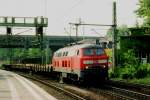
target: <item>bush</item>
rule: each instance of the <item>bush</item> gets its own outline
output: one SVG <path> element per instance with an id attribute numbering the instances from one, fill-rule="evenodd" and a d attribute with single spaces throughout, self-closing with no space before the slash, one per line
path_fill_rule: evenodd
<path id="1" fill-rule="evenodd" d="M 120 77 L 123 79 L 130 79 L 134 78 L 135 72 L 135 68 L 132 66 L 124 66 L 126 67 L 122 68 L 122 72 L 120 73 Z"/>
<path id="2" fill-rule="evenodd" d="M 126 66 L 120 67 L 116 67 L 113 73 L 112 69 L 111 71 L 110 69 L 109 74 L 110 78 L 116 78 L 129 79 L 138 78 L 136 79 L 142 78 L 146 78 L 144 77 L 150 76 L 150 64 L 144 64 L 143 66 L 143 64 L 136 66 L 138 65 L 131 65 L 127 64 Z"/>
<path id="3" fill-rule="evenodd" d="M 122 58 L 123 62 L 124 63 L 120 64 L 124 66 L 118 67 L 119 66 L 115 67 L 114 72 L 112 71 L 109 72 L 110 78 L 117 78 L 128 79 L 139 78 L 137 79 L 142 78 L 149 76 L 150 76 L 150 64 L 139 64 L 138 59 L 135 57 L 134 52 L 133 50 L 129 50 L 126 52 L 121 54 L 123 55 Z"/>
<path id="4" fill-rule="evenodd" d="M 143 64 L 145 65 L 142 64 L 137 68 L 135 76 L 137 78 L 142 78 L 146 77 L 150 75 L 150 64 Z"/>
<path id="5" fill-rule="evenodd" d="M 111 78 L 115 78 L 119 77 L 119 75 L 120 71 L 119 73 L 120 69 L 119 68 L 115 68 L 114 73 L 112 69 L 109 70 L 109 77 Z"/>

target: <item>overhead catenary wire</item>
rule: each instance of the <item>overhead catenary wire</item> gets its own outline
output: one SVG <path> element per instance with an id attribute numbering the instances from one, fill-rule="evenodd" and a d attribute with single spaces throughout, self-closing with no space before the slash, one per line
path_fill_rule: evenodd
<path id="1" fill-rule="evenodd" d="M 71 36 L 71 30 L 70 28 L 70 33 L 65 29 L 67 28 L 64 28 L 65 34 L 66 32 L 68 36 L 69 34 L 69 41 L 71 45 L 71 40 L 75 41 Z M 70 27 L 71 27 L 71 26 L 70 25 Z"/>
<path id="2" fill-rule="evenodd" d="M 27 32 L 33 30 L 31 27 L 30 29 L 20 32 L 19 32 L 13 35 L 18 35 L 22 33 Z"/>
<path id="3" fill-rule="evenodd" d="M 74 5 L 69 8 L 61 15 L 57 18 L 57 22 L 60 21 L 64 20 L 64 17 L 65 19 L 67 15 L 67 18 L 69 14 L 73 12 L 71 11 L 81 4 L 81 2 L 85 1 L 83 0 L 79 0 L 75 3 L 74 4 Z"/>
<path id="4" fill-rule="evenodd" d="M 91 29 L 91 31 L 92 31 L 96 34 L 100 36 L 101 36 L 101 33 L 97 32 L 95 29 Z"/>

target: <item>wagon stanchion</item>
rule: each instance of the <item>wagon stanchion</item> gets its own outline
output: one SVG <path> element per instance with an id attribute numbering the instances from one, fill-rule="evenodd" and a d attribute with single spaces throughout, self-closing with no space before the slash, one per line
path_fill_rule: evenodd
<path id="1" fill-rule="evenodd" d="M 59 83 L 63 84 L 63 77 L 62 73 L 60 73 L 59 78 Z"/>
<path id="2" fill-rule="evenodd" d="M 32 67 L 30 65 L 29 68 L 30 66 L 29 75 L 33 75 L 32 71 Z"/>
<path id="3" fill-rule="evenodd" d="M 32 75 L 32 71 L 29 71 L 29 75 Z"/>

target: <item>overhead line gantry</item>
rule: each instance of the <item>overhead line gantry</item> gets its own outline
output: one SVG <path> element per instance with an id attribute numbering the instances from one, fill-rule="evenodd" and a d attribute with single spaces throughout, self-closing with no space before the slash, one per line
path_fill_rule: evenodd
<path id="1" fill-rule="evenodd" d="M 42 17 L 44 16 L 36 17 L 16 17 L 4 16 L 0 16 L 0 26 L 6 26 L 6 31 L 8 38 L 10 38 L 12 34 L 12 28 L 15 27 L 35 27 L 36 35 L 37 36 L 40 43 L 40 47 L 42 50 L 43 45 L 42 47 L 43 43 L 43 27 L 47 27 L 48 25 L 48 18 Z"/>
<path id="2" fill-rule="evenodd" d="M 13 36 L 12 32 L 12 28 L 15 27 L 35 27 L 36 34 L 40 48 L 41 48 L 41 52 L 43 49 L 43 27 L 47 27 L 48 25 L 48 18 L 44 18 L 43 16 L 37 17 L 16 17 L 4 16 L 0 16 L 0 26 L 6 27 L 7 40 L 7 44 L 5 45 L 11 44 L 10 42 L 12 41 L 10 41 L 12 38 L 12 34 Z M 24 46 L 27 50 L 28 47 L 27 42 L 26 44 L 25 42 Z M 10 54 L 10 62 L 11 60 L 11 55 L 13 54 Z M 10 50 L 11 52 L 11 49 Z"/>

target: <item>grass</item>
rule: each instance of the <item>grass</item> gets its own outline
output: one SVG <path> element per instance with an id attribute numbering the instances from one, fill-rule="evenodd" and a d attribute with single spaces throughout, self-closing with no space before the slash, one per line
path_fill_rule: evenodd
<path id="1" fill-rule="evenodd" d="M 135 83 L 141 84 L 150 85 L 150 76 L 148 77 L 147 77 L 140 79 L 135 79 L 137 78 L 133 79 L 129 79 L 127 80 L 119 78 L 113 78 L 113 80 L 121 80 L 126 82 Z"/>
<path id="2" fill-rule="evenodd" d="M 129 80 L 129 82 L 142 84 L 150 85 L 150 77 L 144 77 L 146 78 L 139 79 L 135 79 Z"/>

